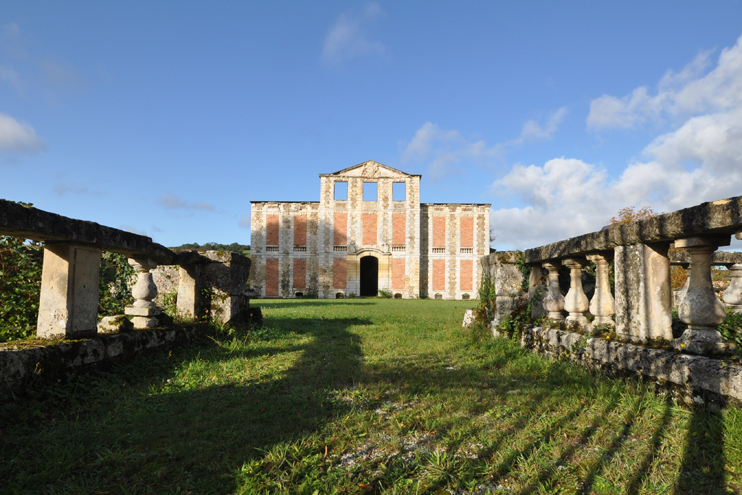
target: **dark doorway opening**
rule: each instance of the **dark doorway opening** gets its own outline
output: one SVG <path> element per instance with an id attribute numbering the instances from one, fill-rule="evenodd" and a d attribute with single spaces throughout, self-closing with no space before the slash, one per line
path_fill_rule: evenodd
<path id="1" fill-rule="evenodd" d="M 378 292 L 378 259 L 372 256 L 367 256 L 360 259 L 360 296 L 376 296 Z"/>

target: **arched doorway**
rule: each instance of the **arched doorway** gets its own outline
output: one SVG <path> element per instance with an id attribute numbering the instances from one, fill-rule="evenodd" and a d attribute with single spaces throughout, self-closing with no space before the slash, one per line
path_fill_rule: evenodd
<path id="1" fill-rule="evenodd" d="M 376 296 L 378 292 L 378 259 L 373 256 L 366 256 L 361 258 L 360 263 L 360 296 Z"/>

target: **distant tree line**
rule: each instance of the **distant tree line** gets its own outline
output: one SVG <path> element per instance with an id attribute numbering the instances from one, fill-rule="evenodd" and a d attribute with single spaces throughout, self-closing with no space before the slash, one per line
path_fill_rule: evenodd
<path id="1" fill-rule="evenodd" d="M 174 251 L 183 251 L 187 250 L 204 251 L 212 250 L 237 252 L 243 254 L 249 254 L 250 250 L 250 245 L 243 245 L 238 243 L 224 244 L 209 242 L 202 245 L 198 243 L 188 243 L 175 247 L 169 248 Z"/>

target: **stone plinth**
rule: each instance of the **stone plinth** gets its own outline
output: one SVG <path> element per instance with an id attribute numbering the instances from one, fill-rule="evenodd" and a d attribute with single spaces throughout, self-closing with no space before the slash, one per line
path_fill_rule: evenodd
<path id="1" fill-rule="evenodd" d="M 620 246 L 615 249 L 615 292 L 616 330 L 617 334 L 633 342 L 672 341 L 672 296 L 670 280 L 670 265 L 668 255 L 669 244 L 652 245 L 638 244 L 629 246 Z"/>
<path id="2" fill-rule="evenodd" d="M 101 252 L 98 248 L 65 243 L 56 243 L 48 242 L 44 249 L 42 280 L 37 327 L 37 336 L 43 338 L 81 338 L 95 335 L 97 330 L 98 294 L 99 271 Z"/>

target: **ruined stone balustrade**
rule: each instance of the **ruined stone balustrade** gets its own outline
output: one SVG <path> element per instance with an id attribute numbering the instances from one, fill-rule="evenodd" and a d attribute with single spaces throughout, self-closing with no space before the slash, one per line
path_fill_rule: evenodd
<path id="1" fill-rule="evenodd" d="M 722 355 L 731 351 L 729 343 L 724 342 L 716 327 L 725 320 L 727 308 L 742 313 L 742 253 L 718 252 L 719 247 L 728 246 L 732 235 L 742 239 L 742 197 L 734 197 L 685 209 L 639 221 L 621 225 L 525 251 L 522 256 L 525 263 L 532 268 L 528 297 L 534 305 L 533 317 L 545 315 L 547 319 L 557 321 L 566 319 L 567 328 L 575 326 L 583 328 L 603 326 L 614 326 L 616 334 L 624 341 L 641 344 L 668 345 L 683 353 L 709 355 Z M 670 275 L 671 264 L 689 267 L 689 278 L 685 289 L 678 296 L 679 318 L 689 326 L 680 338 L 672 340 L 672 293 Z M 715 265 L 724 265 L 729 271 L 731 282 L 720 298 L 715 293 L 711 278 L 711 267 Z M 583 287 L 584 273 L 589 261 L 594 265 L 595 288 L 589 303 Z M 611 262 L 613 266 L 614 290 L 610 284 Z M 563 270 L 569 270 L 569 286 L 565 288 L 566 274 Z M 561 288 L 559 278 L 560 268 L 563 272 Z M 549 273 L 544 277 L 542 268 Z"/>
<path id="2" fill-rule="evenodd" d="M 37 333 L 38 337 L 53 339 L 75 339 L 93 337 L 98 331 L 98 291 L 101 250 L 125 254 L 137 274 L 137 280 L 131 291 L 135 302 L 124 311 L 131 317 L 135 329 L 155 328 L 159 323 L 158 316 L 161 312 L 155 301 L 158 290 L 151 273 L 160 265 L 178 265 L 184 274 L 178 292 L 178 308 L 183 314 L 198 318 L 210 312 L 218 314 L 218 322 L 235 323 L 246 317 L 249 310 L 249 302 L 245 292 L 251 260 L 237 253 L 208 252 L 204 255 L 195 252 L 175 253 L 146 237 L 93 223 L 69 218 L 0 199 L 0 235 L 15 236 L 45 242 Z M 204 302 L 205 293 L 209 300 Z"/>

